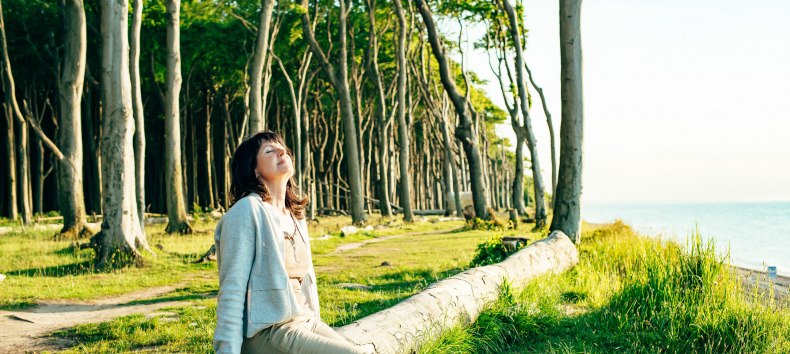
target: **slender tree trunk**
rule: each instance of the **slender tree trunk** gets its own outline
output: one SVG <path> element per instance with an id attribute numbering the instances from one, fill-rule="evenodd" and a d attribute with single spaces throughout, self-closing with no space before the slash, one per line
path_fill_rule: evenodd
<path id="1" fill-rule="evenodd" d="M 471 183 L 473 202 L 476 216 L 484 219 L 488 218 L 487 205 L 487 194 L 485 189 L 483 161 L 478 145 L 477 138 L 478 133 L 469 111 L 470 104 L 467 98 L 459 94 L 451 73 L 449 63 L 445 56 L 433 19 L 431 12 L 424 0 L 416 0 L 417 7 L 423 19 L 434 55 L 439 65 L 441 81 L 455 108 L 458 119 L 458 125 L 455 131 L 456 138 L 461 141 L 469 163 L 469 175 Z"/>
<path id="2" fill-rule="evenodd" d="M 516 134 L 516 147 L 515 168 L 515 172 L 512 187 L 512 197 L 511 197 L 513 204 L 519 215 L 526 215 L 526 209 L 523 200 L 524 200 L 523 196 L 524 190 L 523 186 L 524 180 L 524 155 L 523 151 L 524 143 L 524 137 L 520 134 Z"/>
<path id="3" fill-rule="evenodd" d="M 88 230 L 85 228 L 86 216 L 83 186 L 83 160 L 81 103 L 85 73 L 87 44 L 86 35 L 86 22 L 83 4 L 83 0 L 62 0 L 61 4 L 63 13 L 64 29 L 64 58 L 59 85 L 60 120 L 59 131 L 59 146 L 65 158 L 60 165 L 58 183 L 60 209 L 64 219 L 64 224 L 61 234 L 68 237 L 79 236 Z"/>
<path id="4" fill-rule="evenodd" d="M 32 165 L 33 165 L 31 177 L 32 185 L 32 205 L 34 214 L 43 214 L 43 191 L 45 175 L 44 174 L 44 149 L 42 141 L 35 136 L 32 136 L 33 146 L 32 152 L 34 157 L 32 160 Z"/>
<path id="5" fill-rule="evenodd" d="M 8 168 L 7 181 L 8 188 L 7 190 L 8 214 L 7 214 L 10 219 L 15 220 L 18 216 L 17 186 L 16 179 L 16 160 L 15 145 L 14 123 L 15 121 L 12 117 L 11 109 L 7 102 L 2 104 L 3 106 L 7 126 L 6 139 L 7 145 L 5 160 L 8 161 L 7 168 Z"/>
<path id="6" fill-rule="evenodd" d="M 3 75 L 3 79 L 5 102 L 8 107 L 7 110 L 9 117 L 15 117 L 14 124 L 9 124 L 9 129 L 13 129 L 16 125 L 16 133 L 14 134 L 16 138 L 16 161 L 18 169 L 16 169 L 16 185 L 17 189 L 11 194 L 16 193 L 16 204 L 11 208 L 18 207 L 21 209 L 23 223 L 28 224 L 32 218 L 29 200 L 29 196 L 27 144 L 27 123 L 22 115 L 16 98 L 15 87 L 10 61 L 7 48 L 7 44 L 4 21 L 2 14 L 2 4 L 0 1 L 0 45 L 0 49 L 2 49 Z"/>
<path id="7" fill-rule="evenodd" d="M 445 204 L 454 203 L 457 216 L 462 216 L 463 205 L 461 204 L 460 191 L 455 165 L 452 148 L 453 143 L 450 137 L 449 124 L 446 117 L 442 111 L 441 120 L 441 127 L 444 146 L 445 180 L 446 178 L 445 184 L 450 187 L 446 188 L 453 193 L 453 200 L 450 200 L 449 193 L 447 197 L 448 199 Z"/>
<path id="8" fill-rule="evenodd" d="M 368 10 L 370 29 L 370 42 L 368 45 L 369 57 L 368 62 L 369 66 L 368 73 L 370 76 L 376 92 L 375 99 L 375 112 L 377 125 L 378 145 L 377 149 L 378 155 L 378 165 L 379 175 L 377 189 L 378 189 L 379 205 L 382 217 L 392 217 L 392 209 L 387 191 L 388 181 L 389 160 L 387 154 L 388 141 L 390 135 L 388 131 L 391 123 L 386 112 L 386 102 L 384 89 L 381 78 L 378 61 L 379 46 L 375 18 L 376 0 L 368 0 Z"/>
<path id="9" fill-rule="evenodd" d="M 206 112 L 204 124 L 205 144 L 205 152 L 203 156 L 205 160 L 205 168 L 204 175 L 205 173 L 207 196 L 206 201 L 209 208 L 213 209 L 216 207 L 214 197 L 211 151 L 212 151 L 211 119 L 212 106 L 213 106 L 210 90 L 206 90 L 206 106 L 205 108 Z"/>
<path id="10" fill-rule="evenodd" d="M 222 106 L 224 122 L 222 125 L 222 148 L 223 178 L 223 199 L 222 197 L 224 211 L 227 211 L 230 204 L 230 193 L 229 189 L 230 179 L 229 168 L 230 160 L 229 145 L 233 140 L 229 135 L 231 121 L 230 108 L 229 109 L 230 101 L 229 95 L 227 92 L 223 92 L 222 99 Z"/>
<path id="11" fill-rule="evenodd" d="M 92 90 L 88 85 L 84 85 L 85 89 L 84 92 L 82 116 L 82 121 L 84 149 L 87 153 L 87 158 L 84 162 L 85 166 L 84 172 L 88 174 L 84 180 L 83 186 L 88 190 L 86 198 L 90 207 L 91 212 L 101 214 L 101 205 L 102 201 L 101 194 L 100 161 L 100 150 L 96 145 L 96 138 L 94 135 L 94 119 L 92 107 L 93 105 Z"/>
<path id="12" fill-rule="evenodd" d="M 340 0 L 338 21 L 339 31 L 339 47 L 337 60 L 338 66 L 336 70 L 317 43 L 310 24 L 309 14 L 305 11 L 302 15 L 302 25 L 304 34 L 314 55 L 318 58 L 319 63 L 337 92 L 339 101 L 339 106 L 343 124 L 344 142 L 343 140 L 345 162 L 348 175 L 348 183 L 350 190 L 350 197 L 348 201 L 353 223 L 359 225 L 365 223 L 366 215 L 364 211 L 364 198 L 360 167 L 360 157 L 356 124 L 348 82 L 347 25 L 348 14 L 346 0 Z M 302 5 L 306 11 L 308 7 L 307 0 L 302 0 Z"/>
<path id="13" fill-rule="evenodd" d="M 279 57 L 271 53 L 272 58 L 276 60 L 289 88 L 289 93 L 292 101 L 293 115 L 293 126 L 295 141 L 295 161 L 296 159 L 295 170 L 296 180 L 300 191 L 304 192 L 304 176 L 309 158 L 309 145 L 304 137 L 309 136 L 309 126 L 306 119 L 302 114 L 304 103 L 302 98 L 306 95 L 307 75 L 307 71 L 312 58 L 312 54 L 309 49 L 303 53 L 298 74 L 299 86 L 295 87 L 293 81 L 288 73 Z M 304 129 L 305 135 L 301 134 Z M 311 201 L 315 199 L 310 198 Z"/>
<path id="14" fill-rule="evenodd" d="M 32 222 L 32 210 L 30 200 L 30 170 L 28 146 L 29 136 L 28 123 L 17 121 L 17 149 L 18 169 L 17 173 L 18 187 L 18 200 L 23 223 L 27 225 Z"/>
<path id="15" fill-rule="evenodd" d="M 165 157 L 165 177 L 167 200 L 168 224 L 165 230 L 169 233 L 192 233 L 192 228 L 188 223 L 184 200 L 181 163 L 181 136 L 179 120 L 179 95 L 182 82 L 181 71 L 180 42 L 180 0 L 166 0 L 167 12 L 167 84 L 165 102 L 165 122 L 166 134 Z"/>
<path id="16" fill-rule="evenodd" d="M 409 129 L 406 118 L 406 85 L 409 69 L 406 61 L 407 39 L 407 24 L 404 11 L 401 0 L 394 0 L 393 2 L 398 19 L 398 40 L 396 48 L 397 66 L 398 70 L 397 87 L 397 106 L 399 157 L 400 181 L 400 202 L 405 222 L 411 223 L 414 219 L 411 203 L 409 165 Z"/>
<path id="17" fill-rule="evenodd" d="M 515 11 L 509 0 L 502 0 L 503 6 L 508 17 L 510 25 L 509 27 L 511 40 L 512 40 L 516 55 L 515 67 L 520 104 L 527 144 L 530 151 L 531 163 L 534 183 L 535 203 L 535 216 L 536 228 L 541 228 L 545 227 L 547 216 L 543 193 L 543 185 L 542 174 L 540 168 L 536 139 L 531 124 L 531 118 L 529 114 L 529 102 L 524 66 L 523 49 L 519 32 L 519 26 Z"/>
<path id="18" fill-rule="evenodd" d="M 138 248 L 142 248 L 150 251 L 145 235 L 141 230 L 135 194 L 135 172 L 133 147 L 134 121 L 132 114 L 132 95 L 128 51 L 128 3 L 124 0 L 103 0 L 101 6 L 102 62 L 103 118 L 102 123 L 102 155 L 105 160 L 102 165 L 103 201 L 103 219 L 101 232 L 91 238 L 91 244 L 96 252 L 96 263 L 99 268 L 132 262 L 138 264 L 142 262 Z"/>
<path id="19" fill-rule="evenodd" d="M 266 121 L 264 115 L 264 109 L 261 96 L 261 92 L 263 84 L 263 71 L 269 49 L 270 33 L 272 14 L 275 0 L 261 0 L 260 23 L 259 21 L 257 37 L 250 69 L 250 88 L 248 92 L 249 122 L 249 133 L 253 134 L 266 128 Z"/>
<path id="20" fill-rule="evenodd" d="M 459 172 L 457 166 L 456 166 L 454 157 L 451 154 L 451 162 L 450 160 L 452 171 L 452 179 L 454 194 L 454 200 L 456 211 L 456 216 L 463 217 L 463 207 L 461 199 L 461 195 L 462 191 L 459 181 Z"/>
<path id="21" fill-rule="evenodd" d="M 561 139 L 558 181 L 554 204 L 554 214 L 551 226 L 552 231 L 558 230 L 564 232 L 576 243 L 580 243 L 581 233 L 580 202 L 582 190 L 583 134 L 583 110 L 582 57 L 580 21 L 581 0 L 560 0 L 561 84 L 562 118 L 560 134 Z"/>
<path id="22" fill-rule="evenodd" d="M 143 0 L 133 0 L 133 9 L 130 46 L 130 71 L 132 87 L 133 112 L 135 123 L 134 143 L 135 157 L 135 166 L 136 198 L 138 210 L 138 214 L 141 224 L 141 229 L 144 233 L 146 203 L 145 196 L 145 134 L 144 111 L 141 89 L 141 79 L 139 67 L 140 47 L 140 35 L 142 18 Z"/>
<path id="23" fill-rule="evenodd" d="M 536 84 L 534 80 L 529 66 L 525 63 L 525 68 L 528 74 L 529 80 L 538 93 L 541 100 L 542 107 L 545 114 L 550 137 L 551 151 L 552 180 L 552 195 L 555 193 L 557 185 L 557 170 L 556 147 L 555 132 L 550 112 L 548 109 L 544 93 L 541 87 Z"/>

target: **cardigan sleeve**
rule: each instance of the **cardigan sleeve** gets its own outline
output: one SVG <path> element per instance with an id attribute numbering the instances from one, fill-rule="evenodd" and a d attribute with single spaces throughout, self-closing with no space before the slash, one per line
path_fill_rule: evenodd
<path id="1" fill-rule="evenodd" d="M 214 350 L 218 353 L 240 353 L 244 334 L 244 317 L 246 293 L 255 253 L 255 232 L 251 204 L 249 198 L 243 198 L 224 216 L 218 228 L 218 234 L 215 240 L 219 273 L 219 290 L 217 300 L 217 324 L 213 340 Z"/>

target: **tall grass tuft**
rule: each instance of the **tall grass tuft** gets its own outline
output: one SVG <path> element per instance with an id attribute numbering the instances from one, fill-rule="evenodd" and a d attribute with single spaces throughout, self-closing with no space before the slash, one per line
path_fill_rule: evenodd
<path id="1" fill-rule="evenodd" d="M 580 249 L 580 263 L 572 270 L 561 275 L 548 275 L 535 280 L 518 293 L 508 287 L 503 288 L 499 300 L 486 309 L 473 325 L 455 327 L 442 335 L 439 340 L 425 345 L 420 352 L 425 353 L 446 352 L 434 349 L 440 344 L 451 348 L 462 344 L 466 353 L 531 352 L 565 353 L 570 352 L 706 353 L 790 353 L 790 309 L 773 301 L 771 297 L 756 292 L 748 293 L 730 267 L 727 255 L 718 256 L 712 242 L 704 242 L 698 231 L 690 235 L 685 249 L 676 243 L 640 236 L 621 221 L 586 234 Z"/>

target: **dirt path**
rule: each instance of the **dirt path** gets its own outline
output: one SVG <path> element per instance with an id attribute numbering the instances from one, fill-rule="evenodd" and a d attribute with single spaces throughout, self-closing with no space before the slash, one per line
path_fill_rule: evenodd
<path id="1" fill-rule="evenodd" d="M 77 344 L 67 339 L 50 336 L 52 332 L 82 324 L 96 323 L 108 321 L 118 317 L 133 314 L 151 314 L 159 309 L 166 307 L 188 305 L 190 301 L 166 301 L 143 304 L 128 304 L 133 301 L 152 299 L 172 292 L 177 289 L 179 285 L 174 285 L 147 289 L 119 296 L 82 302 L 64 301 L 39 302 L 39 305 L 29 309 L 17 311 L 0 311 L 0 353 L 22 353 L 48 351 L 64 349 Z"/>
<path id="2" fill-rule="evenodd" d="M 332 254 L 340 253 L 359 248 L 367 244 L 374 243 L 382 242 L 388 240 L 404 237 L 422 235 L 432 235 L 450 233 L 456 230 L 454 229 L 450 230 L 443 230 L 423 231 L 400 234 L 388 236 L 380 237 L 363 241 L 361 242 L 343 244 L 337 247 Z"/>
<path id="3" fill-rule="evenodd" d="M 32 308 L 16 311 L 0 311 L 0 353 L 24 353 L 62 350 L 77 344 L 69 339 L 52 336 L 53 332 L 83 324 L 106 322 L 122 316 L 137 314 L 157 315 L 159 309 L 167 307 L 190 305 L 190 301 L 169 301 L 153 302 L 142 304 L 129 304 L 136 301 L 153 299 L 172 292 L 185 284 L 151 288 L 118 296 L 81 302 L 69 301 L 40 301 Z M 340 253 L 356 249 L 370 243 L 375 243 L 397 238 L 421 235 L 430 235 L 448 233 L 453 230 L 436 230 L 406 233 L 340 245 L 333 253 Z M 54 230 L 56 225 L 46 225 Z"/>

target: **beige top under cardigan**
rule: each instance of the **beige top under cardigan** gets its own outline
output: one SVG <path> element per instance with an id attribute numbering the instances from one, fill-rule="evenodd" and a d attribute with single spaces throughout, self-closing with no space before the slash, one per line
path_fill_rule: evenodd
<path id="1" fill-rule="evenodd" d="M 215 234 L 220 286 L 217 298 L 217 323 L 213 342 L 216 353 L 240 353 L 243 337 L 252 337 L 260 331 L 275 324 L 289 321 L 299 316 L 307 315 L 304 310 L 310 310 L 314 316 L 320 318 L 315 274 L 310 255 L 310 247 L 306 224 L 303 219 L 297 222 L 303 233 L 294 235 L 303 241 L 307 250 L 309 270 L 302 280 L 300 289 L 306 301 L 299 301 L 289 282 L 284 257 L 286 243 L 279 222 L 274 216 L 277 210 L 268 203 L 264 203 L 258 195 L 252 194 L 235 203 L 222 218 L 216 228 Z M 307 308 L 299 305 L 306 302 Z"/>
<path id="2" fill-rule="evenodd" d="M 309 304 L 302 290 L 302 281 L 305 275 L 309 272 L 311 264 L 307 261 L 310 257 L 305 241 L 301 235 L 304 231 L 290 214 L 283 214 L 275 210 L 273 213 L 279 220 L 280 227 L 284 234 L 283 236 L 286 240 L 283 254 L 286 269 L 289 279 L 289 284 L 294 293 L 299 304 L 307 315 L 311 315 L 309 308 Z"/>

